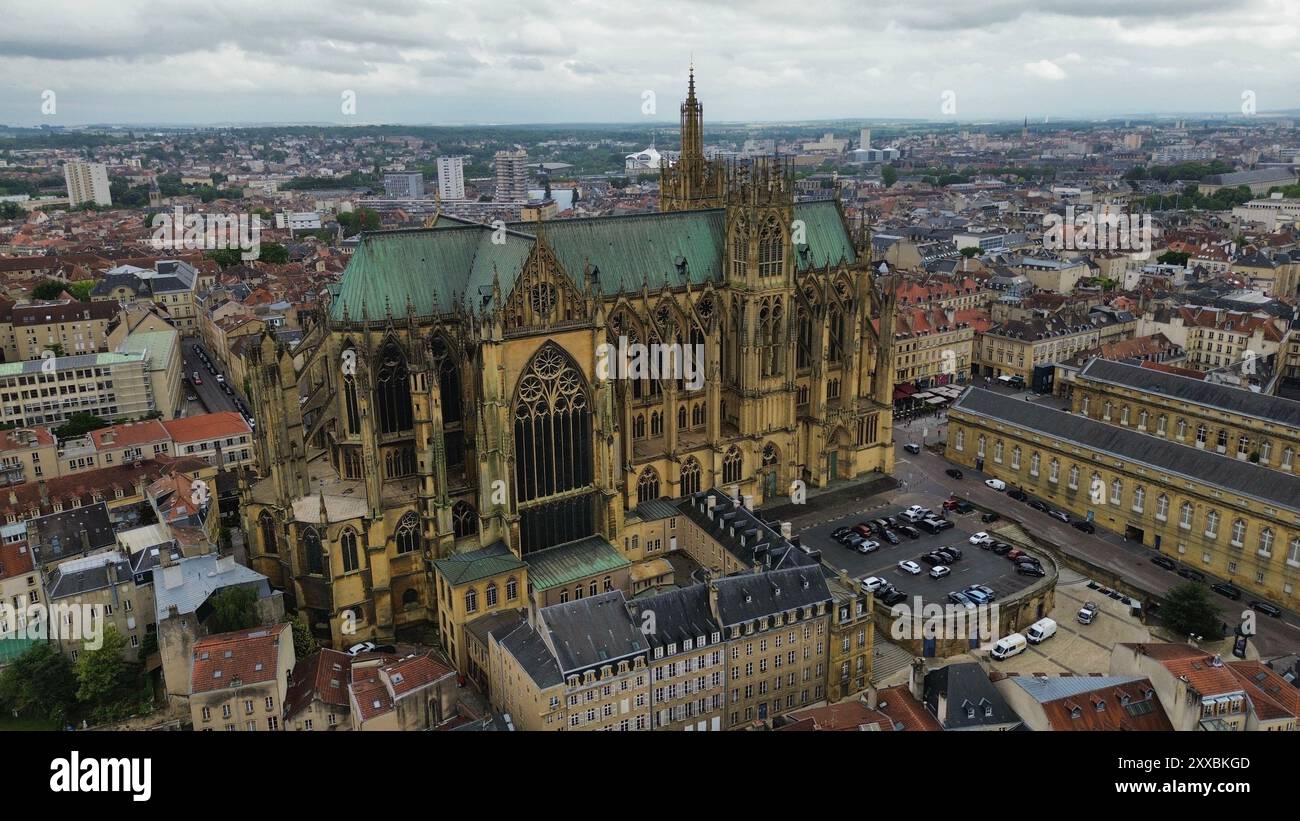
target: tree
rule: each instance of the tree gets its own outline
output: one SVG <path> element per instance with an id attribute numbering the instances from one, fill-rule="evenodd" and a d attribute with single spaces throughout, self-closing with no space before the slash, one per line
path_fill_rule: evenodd
<path id="1" fill-rule="evenodd" d="M 80 411 L 73 414 L 64 425 L 54 429 L 55 435 L 61 440 L 77 438 L 84 436 L 91 431 L 106 427 L 110 424 L 89 412 Z"/>
<path id="2" fill-rule="evenodd" d="M 213 595 L 209 601 L 214 611 L 208 616 L 206 627 L 211 634 L 223 633 L 247 629 L 257 626 L 259 622 L 256 610 L 257 594 L 251 587 L 228 587 Z"/>
<path id="3" fill-rule="evenodd" d="M 1157 263 L 1166 264 L 1181 265 L 1185 266 L 1191 254 L 1186 252 L 1166 251 L 1157 258 Z"/>
<path id="4" fill-rule="evenodd" d="M 287 249 L 279 243 L 271 242 L 260 244 L 259 261 L 275 264 L 286 264 L 289 260 L 289 254 Z"/>
<path id="5" fill-rule="evenodd" d="M 69 283 L 66 289 L 68 293 L 72 295 L 82 302 L 87 302 L 91 301 L 90 294 L 95 285 L 95 280 L 82 280 L 73 283 Z"/>
<path id="6" fill-rule="evenodd" d="M 1210 600 L 1205 587 L 1189 582 L 1173 587 L 1166 595 L 1159 611 L 1161 620 L 1170 631 L 1180 637 L 1191 635 L 1217 639 L 1222 636 L 1221 620 L 1216 607 Z"/>
<path id="7" fill-rule="evenodd" d="M 56 280 L 49 279 L 45 279 L 34 287 L 31 293 L 32 299 L 41 300 L 53 300 L 58 298 L 62 294 L 65 289 L 65 284 Z"/>
<path id="8" fill-rule="evenodd" d="M 77 698 L 87 713 L 95 723 L 122 719 L 139 709 L 138 678 L 139 665 L 124 661 L 123 654 L 128 642 L 113 626 L 105 626 L 101 647 L 83 651 L 76 666 Z"/>
<path id="9" fill-rule="evenodd" d="M 54 644 L 43 642 L 34 645 L 0 673 L 0 703 L 7 709 L 29 717 L 37 717 L 64 724 L 71 715 L 76 703 L 77 679 L 70 663 Z"/>
<path id="10" fill-rule="evenodd" d="M 981 249 L 976 246 L 968 246 L 960 249 L 962 256 L 968 259 L 974 258 L 981 253 Z"/>
<path id="11" fill-rule="evenodd" d="M 319 651 L 319 644 L 311 633 L 305 620 L 300 616 L 292 622 L 292 631 L 296 658 L 303 659 Z"/>
<path id="12" fill-rule="evenodd" d="M 897 180 L 899 175 L 897 170 L 891 163 L 882 167 L 881 172 L 882 180 L 886 188 L 891 187 Z"/>
<path id="13" fill-rule="evenodd" d="M 138 649 L 138 660 L 143 664 L 152 655 L 159 652 L 158 639 L 158 634 L 155 630 L 154 632 L 147 632 Z"/>

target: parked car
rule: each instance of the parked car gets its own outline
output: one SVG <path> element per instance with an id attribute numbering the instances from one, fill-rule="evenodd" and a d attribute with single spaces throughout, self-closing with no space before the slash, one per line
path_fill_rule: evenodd
<path id="1" fill-rule="evenodd" d="M 936 565 L 930 570 L 929 575 L 931 578 L 938 579 L 942 578 L 950 574 L 951 572 L 948 566 L 942 565 Z"/>
<path id="2" fill-rule="evenodd" d="M 1094 525 L 1090 522 L 1085 520 L 1078 520 L 1071 523 L 1073 527 L 1085 533 L 1091 534 L 1095 533 L 1096 529 Z"/>
<path id="3" fill-rule="evenodd" d="M 1006 484 L 1003 480 L 991 478 L 984 481 L 987 486 L 997 491 L 1004 491 L 1006 488 Z"/>
<path id="4" fill-rule="evenodd" d="M 880 601 L 887 606 L 892 606 L 906 599 L 906 594 L 896 589 L 894 589 L 889 592 L 879 597 Z"/>
<path id="5" fill-rule="evenodd" d="M 920 560 L 925 563 L 931 565 L 940 565 L 948 560 L 937 552 L 930 552 L 920 557 Z"/>
<path id="6" fill-rule="evenodd" d="M 989 601 L 996 600 L 997 595 L 993 589 L 985 585 L 979 584 L 969 586 L 968 590 L 980 591 Z"/>
<path id="7" fill-rule="evenodd" d="M 1095 618 L 1099 610 L 1098 605 L 1094 602 L 1088 600 L 1078 612 L 1076 618 L 1080 624 L 1091 624 Z"/>
<path id="8" fill-rule="evenodd" d="M 948 553 L 954 557 L 954 559 L 960 559 L 965 555 L 959 546 L 953 545 L 949 545 L 938 549 L 942 552 Z"/>
<path id="9" fill-rule="evenodd" d="M 1040 644 L 1055 635 L 1057 631 L 1057 624 L 1052 618 L 1043 618 L 1033 624 L 1028 630 L 1025 635 L 1029 642 L 1035 644 Z"/>
<path id="10" fill-rule="evenodd" d="M 996 660 L 1003 660 L 1019 654 L 1027 648 L 1028 644 L 1025 636 L 1019 633 L 1015 633 L 1000 639 L 995 644 L 990 655 Z"/>
<path id="11" fill-rule="evenodd" d="M 1014 561 L 1022 557 L 1027 555 L 1025 551 L 1018 548 L 1009 550 L 1005 555 L 1007 559 Z"/>
<path id="12" fill-rule="evenodd" d="M 1045 503 L 1038 500 L 1033 500 L 1029 502 L 1029 506 L 1034 509 L 1043 512 L 1050 512 L 1050 507 Z"/>
<path id="13" fill-rule="evenodd" d="M 1008 496 L 1013 499 L 1019 501 L 1024 502 L 1028 500 L 1028 495 L 1024 491 L 1016 489 L 1008 492 Z"/>
<path id="14" fill-rule="evenodd" d="M 952 522 L 938 517 L 930 517 L 923 520 L 919 523 L 922 529 L 928 530 L 931 533 L 937 533 L 954 526 Z"/>
<path id="15" fill-rule="evenodd" d="M 970 502 L 966 500 L 959 500 L 953 509 L 960 514 L 965 514 L 971 512 L 974 508 Z"/>
<path id="16" fill-rule="evenodd" d="M 1201 572 L 1191 568 L 1183 567 L 1179 567 L 1177 572 L 1179 576 L 1189 579 L 1191 581 L 1204 583 L 1206 580 L 1206 576 Z"/>
<path id="17" fill-rule="evenodd" d="M 197 371 L 193 372 L 192 380 L 195 386 L 200 386 L 203 384 L 203 380 Z"/>
<path id="18" fill-rule="evenodd" d="M 912 505 L 903 511 L 900 516 L 909 522 L 915 523 L 922 519 L 932 511 L 919 505 Z"/>
<path id="19" fill-rule="evenodd" d="M 854 549 L 868 539 L 857 533 L 851 533 L 843 539 L 841 543 L 850 548 Z"/>
<path id="20" fill-rule="evenodd" d="M 1159 555 L 1151 557 L 1150 562 L 1164 569 L 1171 571 L 1176 570 L 1177 566 L 1175 562 L 1167 557 Z"/>
<path id="21" fill-rule="evenodd" d="M 873 536 L 873 529 L 867 522 L 861 522 L 852 527 L 853 531 L 865 537 Z"/>
<path id="22" fill-rule="evenodd" d="M 197 395 L 190 393 L 186 394 L 187 401 L 193 402 L 198 400 Z"/>
<path id="23" fill-rule="evenodd" d="M 830 534 L 832 538 L 837 539 L 842 537 L 851 532 L 850 528 L 846 527 L 840 527 L 833 530 Z"/>
<path id="24" fill-rule="evenodd" d="M 1016 568 L 1016 572 L 1021 575 L 1041 577 L 1045 576 L 1046 574 L 1042 567 L 1031 563 L 1017 563 Z"/>
<path id="25" fill-rule="evenodd" d="M 978 606 L 986 605 L 992 600 L 980 590 L 973 588 L 968 588 L 961 592 Z"/>
<path id="26" fill-rule="evenodd" d="M 914 443 L 908 443 L 904 445 L 904 450 L 909 453 L 914 454 L 919 454 L 921 451 L 921 445 Z"/>
<path id="27" fill-rule="evenodd" d="M 991 523 L 997 521 L 1001 518 L 999 513 L 990 511 L 981 516 L 981 522 L 986 523 Z"/>
<path id="28" fill-rule="evenodd" d="M 1242 596 L 1242 591 L 1231 584 L 1222 583 L 1211 584 L 1211 589 L 1232 600 L 1239 600 Z"/>
<path id="29" fill-rule="evenodd" d="M 863 591 L 871 593 L 876 593 L 882 590 L 888 584 L 887 580 L 880 577 L 872 576 L 861 580 L 861 584 Z"/>
<path id="30" fill-rule="evenodd" d="M 202 349 L 198 344 L 194 344 L 191 346 L 193 352 L 197 354 L 201 354 Z"/>
<path id="31" fill-rule="evenodd" d="M 916 562 L 908 560 L 904 560 L 897 563 L 897 568 L 907 573 L 914 575 L 919 575 L 922 571 L 922 569 Z"/>
<path id="32" fill-rule="evenodd" d="M 873 540 L 863 540 L 861 543 L 857 544 L 855 549 L 860 553 L 867 554 L 880 548 L 880 543 Z"/>
<path id="33" fill-rule="evenodd" d="M 938 558 L 940 564 L 949 564 L 953 563 L 957 560 L 954 555 L 944 550 L 940 549 L 933 552 L 932 555 Z"/>
<path id="34" fill-rule="evenodd" d="M 888 516 L 884 518 L 884 520 L 890 529 L 898 529 L 902 523 L 898 517 L 894 516 Z"/>
<path id="35" fill-rule="evenodd" d="M 1055 510 L 1050 510 L 1048 515 L 1055 519 L 1068 524 L 1072 521 L 1069 516 L 1065 511 Z"/>
<path id="36" fill-rule="evenodd" d="M 963 474 L 961 470 L 954 468 L 950 468 L 945 471 L 946 475 L 950 477 L 958 480 L 963 479 Z"/>
<path id="37" fill-rule="evenodd" d="M 1004 542 L 995 542 L 989 549 L 997 555 L 1005 556 L 1013 549 L 1011 545 Z"/>
<path id="38" fill-rule="evenodd" d="M 959 604 L 972 609 L 976 607 L 975 603 L 961 591 L 953 591 L 948 594 L 948 599 L 955 604 Z"/>
<path id="39" fill-rule="evenodd" d="M 221 374 L 217 374 L 216 379 L 217 384 L 224 384 L 226 381 L 225 376 Z"/>
<path id="40" fill-rule="evenodd" d="M 900 525 L 897 530 L 910 539 L 918 539 L 921 535 L 920 531 L 909 525 Z"/>
<path id="41" fill-rule="evenodd" d="M 888 542 L 893 545 L 899 544 L 901 540 L 899 536 L 891 529 L 885 529 L 881 535 Z"/>
<path id="42" fill-rule="evenodd" d="M 374 652 L 377 648 L 375 642 L 363 641 L 350 647 L 347 651 L 348 654 L 354 656 L 366 652 Z"/>
<path id="43" fill-rule="evenodd" d="M 942 509 L 945 511 L 955 510 L 960 501 L 955 497 L 950 497 L 943 502 Z"/>
<path id="44" fill-rule="evenodd" d="M 1270 603 L 1259 600 L 1250 600 L 1249 605 L 1252 609 L 1257 610 L 1275 618 L 1280 618 L 1282 614 L 1281 609 L 1277 606 Z"/>
<path id="45" fill-rule="evenodd" d="M 970 536 L 968 540 L 970 544 L 983 546 L 986 545 L 991 545 L 995 540 L 986 532 L 981 531 Z"/>

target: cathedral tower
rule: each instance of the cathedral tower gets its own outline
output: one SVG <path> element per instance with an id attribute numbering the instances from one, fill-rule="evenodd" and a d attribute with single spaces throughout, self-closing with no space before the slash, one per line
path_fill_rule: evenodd
<path id="1" fill-rule="evenodd" d="M 721 163 L 708 161 L 704 156 L 702 106 L 696 96 L 692 66 L 690 73 L 687 99 L 681 104 L 681 151 L 677 163 L 670 167 L 666 165 L 661 166 L 661 212 L 722 207 L 725 176 Z"/>

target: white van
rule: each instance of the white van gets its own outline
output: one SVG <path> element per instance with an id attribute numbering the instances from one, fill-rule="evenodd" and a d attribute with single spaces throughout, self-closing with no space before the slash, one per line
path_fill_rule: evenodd
<path id="1" fill-rule="evenodd" d="M 1026 632 L 1029 642 L 1036 644 L 1041 643 L 1055 634 L 1057 630 L 1057 624 L 1053 619 L 1045 618 L 1034 623 Z"/>
<path id="2" fill-rule="evenodd" d="M 1027 643 L 1025 636 L 1018 632 L 997 640 L 991 652 L 992 657 L 996 660 L 1003 660 L 1017 655 L 1026 649 Z"/>

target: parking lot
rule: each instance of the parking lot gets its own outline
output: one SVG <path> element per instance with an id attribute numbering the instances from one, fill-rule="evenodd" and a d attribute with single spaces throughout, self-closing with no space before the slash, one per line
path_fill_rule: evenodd
<path id="1" fill-rule="evenodd" d="M 903 536 L 898 546 L 872 536 L 882 544 L 879 549 L 865 555 L 836 541 L 830 534 L 839 527 L 850 527 L 866 520 L 899 515 L 905 506 L 881 507 L 866 514 L 855 514 L 804 529 L 799 533 L 803 544 L 822 551 L 822 558 L 833 567 L 844 570 L 855 579 L 877 576 L 885 579 L 910 598 L 919 595 L 924 602 L 947 603 L 947 594 L 978 583 L 993 588 L 999 600 L 1018 592 L 1038 581 L 1038 577 L 1021 575 L 1015 572 L 1014 564 L 1004 557 L 969 543 L 969 536 L 988 527 L 980 521 L 980 511 L 964 514 L 947 513 L 947 518 L 954 523 L 953 527 L 932 535 L 922 530 L 918 540 Z M 951 544 L 962 549 L 963 557 L 950 566 L 951 574 L 941 579 L 930 578 L 930 566 L 919 558 L 929 552 Z M 898 568 L 897 563 L 902 560 L 912 560 L 922 567 L 922 574 L 913 575 Z M 932 510 L 939 507 L 941 501 L 932 505 Z"/>

